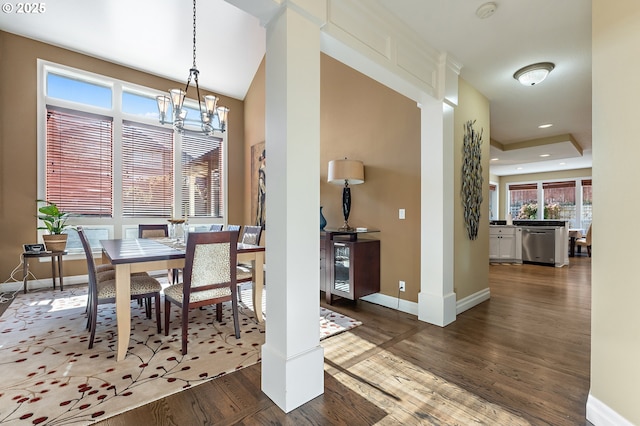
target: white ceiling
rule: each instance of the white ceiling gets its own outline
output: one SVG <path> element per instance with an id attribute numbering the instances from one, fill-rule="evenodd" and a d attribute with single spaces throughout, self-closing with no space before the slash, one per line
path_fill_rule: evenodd
<path id="1" fill-rule="evenodd" d="M 186 83 L 193 60 L 193 17 L 192 0 L 50 0 L 45 3 L 46 11 L 41 14 L 0 13 L 0 29 L 140 70 Z M 200 86 L 237 99 L 244 99 L 245 95 L 265 52 L 265 31 L 256 19 L 222 0 L 200 0 L 197 5 L 197 66 L 200 71 L 199 80 Z"/>
<path id="2" fill-rule="evenodd" d="M 448 52 L 463 65 L 461 76 L 489 99 L 491 107 L 491 138 L 506 147 L 510 144 L 570 133 L 582 148 L 584 156 L 577 149 L 569 156 L 562 144 L 546 144 L 543 149 L 552 156 L 541 162 L 532 149 L 501 152 L 492 146 L 491 157 L 501 159 L 491 162 L 491 173 L 505 175 L 591 166 L 591 2 L 587 0 L 494 0 L 497 8 L 491 18 L 479 19 L 474 12 L 486 1 L 480 0 L 367 0 L 378 2 L 403 21 L 436 49 Z M 43 14 L 0 13 L 0 29 L 179 81 L 186 81 L 192 62 L 192 3 L 185 0 L 49 0 Z M 265 51 L 265 31 L 256 19 L 221 0 L 207 0 L 198 2 L 197 57 L 201 86 L 216 92 L 239 99 L 244 98 Z M 511 76 L 518 69 L 533 62 L 554 62 L 556 67 L 545 81 L 533 87 L 522 86 Z M 552 127 L 540 130 L 537 125 L 551 123 Z"/>
<path id="3" fill-rule="evenodd" d="M 491 172 L 498 175 L 508 175 L 587 167 L 591 166 L 591 0 L 493 0 L 497 7 L 495 13 L 489 18 L 479 19 L 475 12 L 487 0 L 377 0 L 438 50 L 449 52 L 464 65 L 460 75 L 489 99 L 491 107 L 491 138 L 503 145 L 567 134 L 571 134 L 583 149 L 584 155 L 575 150 L 570 158 L 561 145 L 544 145 L 543 152 L 552 155 L 545 161 L 539 161 L 531 149 L 504 152 L 492 147 L 491 158 L 500 158 L 491 162 Z M 521 86 L 512 76 L 521 67 L 538 62 L 553 62 L 556 66 L 544 82 L 532 87 Z M 538 129 L 539 124 L 553 123 L 552 128 Z"/>

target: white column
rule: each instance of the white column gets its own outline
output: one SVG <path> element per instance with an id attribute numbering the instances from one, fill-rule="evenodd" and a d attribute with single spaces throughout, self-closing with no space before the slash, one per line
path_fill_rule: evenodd
<path id="1" fill-rule="evenodd" d="M 267 200 L 266 204 L 268 284 L 266 312 L 266 342 L 262 349 L 262 389 L 285 413 L 324 393 L 324 354 L 319 342 L 319 259 L 320 93 L 320 24 L 292 7 L 284 5 L 267 25 L 266 74 L 266 102 Z"/>
<path id="2" fill-rule="evenodd" d="M 420 105 L 421 111 L 421 248 L 421 289 L 418 299 L 418 319 L 442 327 L 456 320 L 456 296 L 454 292 L 453 261 L 454 243 L 453 220 L 454 213 L 453 198 L 453 133 L 453 108 L 447 104 L 426 96 Z"/>

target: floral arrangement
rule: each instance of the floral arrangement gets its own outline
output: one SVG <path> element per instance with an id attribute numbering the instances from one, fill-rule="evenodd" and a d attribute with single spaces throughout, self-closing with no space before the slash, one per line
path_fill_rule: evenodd
<path id="1" fill-rule="evenodd" d="M 516 219 L 536 219 L 538 207 L 537 203 L 528 203 L 522 205 Z M 556 203 L 551 204 L 544 205 L 544 219 L 560 219 L 560 205 Z"/>
<path id="2" fill-rule="evenodd" d="M 552 204 L 545 205 L 544 216 L 545 219 L 559 219 L 560 217 L 560 205 L 556 203 Z"/>

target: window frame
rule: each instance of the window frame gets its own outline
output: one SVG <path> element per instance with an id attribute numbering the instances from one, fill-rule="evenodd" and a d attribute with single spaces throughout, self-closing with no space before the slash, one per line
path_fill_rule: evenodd
<path id="1" fill-rule="evenodd" d="M 122 196 L 122 135 L 123 123 L 127 121 L 165 128 L 172 129 L 170 124 L 160 124 L 157 118 L 125 113 L 122 110 L 122 95 L 125 91 L 142 96 L 148 96 L 153 98 L 166 92 L 44 60 L 38 58 L 37 63 L 37 199 L 43 199 L 46 195 L 46 117 L 47 105 L 112 117 L 113 125 L 113 217 L 71 217 L 69 223 L 73 226 L 80 225 L 88 228 L 103 229 L 109 231 L 109 238 L 123 238 L 141 223 L 158 223 L 164 220 L 157 217 L 123 217 Z M 110 88 L 112 92 L 112 105 L 109 109 L 48 97 L 46 89 L 48 72 Z M 228 214 L 228 129 L 226 133 L 216 132 L 214 136 L 221 139 L 222 155 L 222 169 L 220 186 L 223 192 L 221 217 L 189 217 L 189 223 L 195 227 L 217 223 L 226 223 Z M 174 150 L 173 157 L 174 171 L 173 178 L 174 200 L 173 212 L 182 217 L 180 206 L 183 206 L 181 188 L 182 166 L 181 162 L 182 142 L 182 135 L 174 131 Z M 187 106 L 198 108 L 197 99 L 184 99 Z M 45 231 L 38 230 L 38 239 Z"/>
<path id="2" fill-rule="evenodd" d="M 511 193 L 512 187 L 535 185 L 537 189 L 537 206 L 544 206 L 545 199 L 543 186 L 566 182 L 575 182 L 575 223 L 572 223 L 572 228 L 586 229 L 583 217 L 583 182 L 592 182 L 592 176 L 585 176 L 581 177 L 550 179 L 532 181 L 512 182 L 505 185 L 506 192 L 505 213 L 505 217 L 510 213 L 511 205 Z M 549 220 L 542 217 L 543 209 L 538 208 L 536 218 L 530 220 Z M 557 219 L 564 220 L 570 221 L 566 219 Z"/>

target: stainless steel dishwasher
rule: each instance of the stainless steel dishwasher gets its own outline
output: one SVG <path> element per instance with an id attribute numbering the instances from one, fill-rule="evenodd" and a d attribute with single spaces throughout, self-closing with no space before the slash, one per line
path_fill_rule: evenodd
<path id="1" fill-rule="evenodd" d="M 530 227 L 526 228 L 522 228 L 522 254 L 523 262 L 528 262 L 550 264 L 555 264 L 555 236 L 556 228 L 546 227 Z"/>

